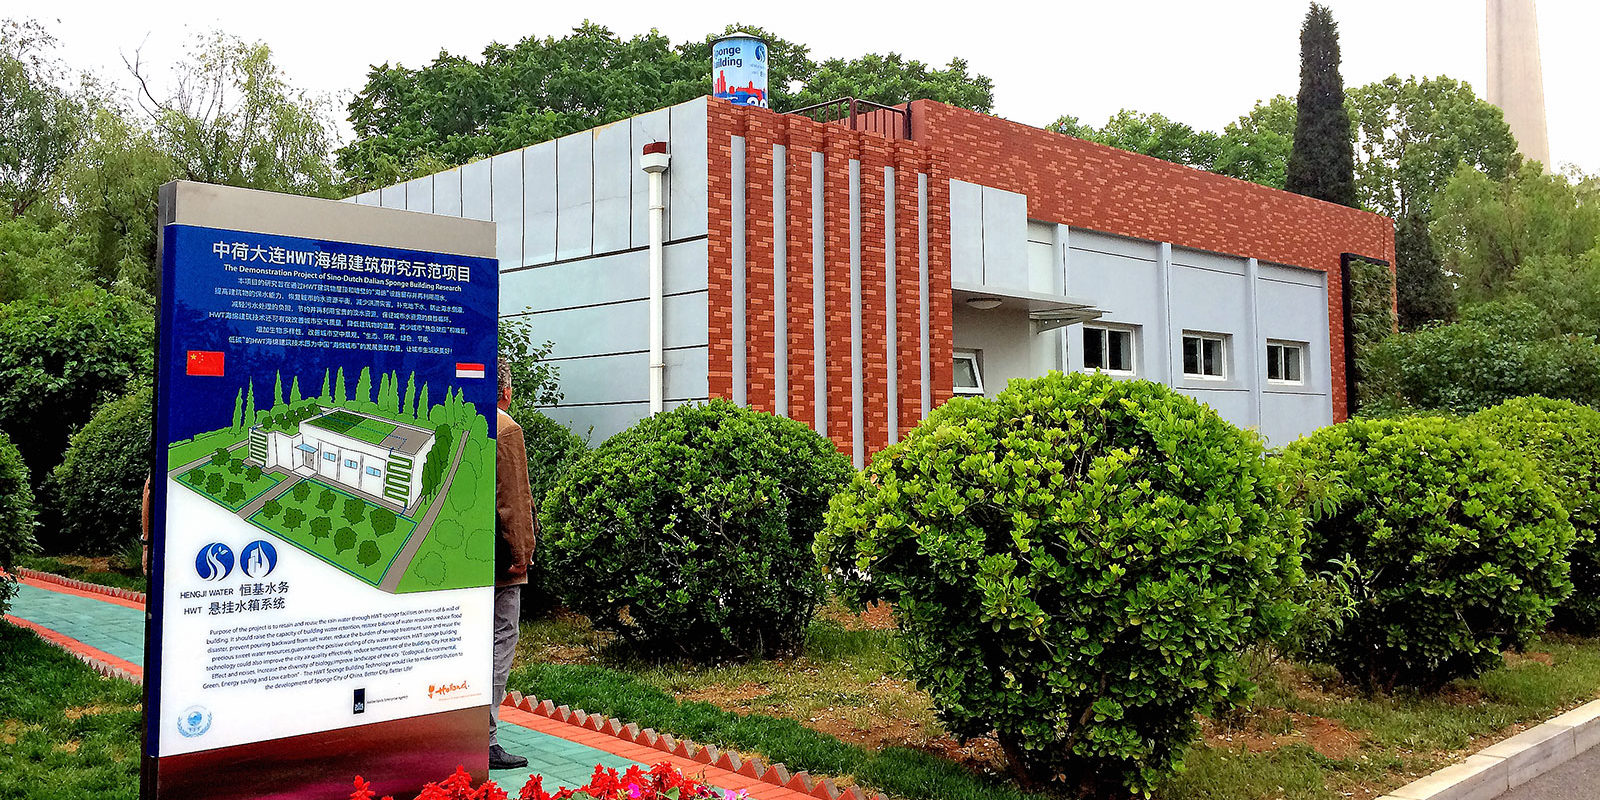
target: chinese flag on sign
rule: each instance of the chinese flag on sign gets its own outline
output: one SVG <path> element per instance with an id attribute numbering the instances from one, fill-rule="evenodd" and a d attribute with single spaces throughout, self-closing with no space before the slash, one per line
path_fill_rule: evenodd
<path id="1" fill-rule="evenodd" d="M 186 374 L 196 376 L 212 376 L 221 377 L 224 373 L 224 353 L 220 351 L 203 351 L 189 350 L 187 354 Z"/>

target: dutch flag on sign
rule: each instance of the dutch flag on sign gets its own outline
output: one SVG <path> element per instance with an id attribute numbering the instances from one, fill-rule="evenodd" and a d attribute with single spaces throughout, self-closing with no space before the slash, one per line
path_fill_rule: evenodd
<path id="1" fill-rule="evenodd" d="M 478 363 L 464 363 L 458 362 L 456 365 L 456 370 L 455 374 L 457 378 L 472 378 L 481 379 L 485 377 L 485 368 L 484 364 Z"/>

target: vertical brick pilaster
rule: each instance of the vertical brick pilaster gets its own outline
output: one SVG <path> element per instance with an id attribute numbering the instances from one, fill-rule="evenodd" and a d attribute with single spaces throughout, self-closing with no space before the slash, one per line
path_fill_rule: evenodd
<path id="1" fill-rule="evenodd" d="M 810 424 L 814 421 L 815 369 L 813 306 L 812 156 L 821 143 L 813 121 L 799 117 L 787 116 L 787 260 L 786 273 L 788 306 L 788 343 L 788 364 L 789 406 L 791 418 Z"/>
<path id="2" fill-rule="evenodd" d="M 921 421 L 921 361 L 923 357 L 920 332 L 921 297 L 920 292 L 918 177 L 926 170 L 926 161 L 912 145 L 898 141 L 895 146 L 896 274 L 897 361 L 892 367 L 897 371 L 899 433 L 902 438 Z"/>
<path id="3" fill-rule="evenodd" d="M 733 330 L 732 300 L 733 232 L 733 215 L 732 147 L 730 137 L 742 134 L 742 113 L 729 104 L 712 102 L 707 104 L 708 164 L 708 291 L 707 296 L 708 344 L 708 387 L 710 398 L 732 398 L 733 336 L 742 334 Z"/>
<path id="4" fill-rule="evenodd" d="M 864 439 L 868 455 L 888 446 L 888 404 L 889 344 L 887 333 L 886 249 L 888 242 L 885 211 L 886 187 L 884 168 L 890 164 L 888 139 L 869 135 L 861 140 L 861 194 L 860 198 L 861 220 L 861 311 Z"/>
<path id="5" fill-rule="evenodd" d="M 852 424 L 851 325 L 849 162 L 858 155 L 857 135 L 839 126 L 825 126 L 823 131 L 824 143 L 824 247 L 826 290 L 825 328 L 827 352 L 817 356 L 826 360 L 828 385 L 828 430 L 824 433 L 846 454 L 853 450 Z"/>
<path id="6" fill-rule="evenodd" d="M 780 128 L 772 115 L 756 114 L 747 118 L 745 158 L 746 329 L 743 333 L 747 341 L 746 387 L 748 405 L 758 410 L 774 414 L 776 408 L 774 396 L 776 385 L 773 371 L 775 294 L 774 290 L 773 149 Z"/>
<path id="7" fill-rule="evenodd" d="M 953 293 L 951 285 L 949 185 L 951 177 L 947 154 L 940 148 L 934 148 L 929 157 L 928 207 L 930 336 L 932 403 L 935 409 L 953 396 Z"/>

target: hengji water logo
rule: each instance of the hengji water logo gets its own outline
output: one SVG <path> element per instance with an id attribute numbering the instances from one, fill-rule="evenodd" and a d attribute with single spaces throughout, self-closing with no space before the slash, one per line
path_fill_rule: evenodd
<path id="1" fill-rule="evenodd" d="M 197 575 L 203 580 L 211 582 L 218 582 L 226 578 L 231 572 L 235 563 L 234 553 L 226 544 L 215 542 L 203 547 L 197 555 L 195 563 Z"/>
<path id="2" fill-rule="evenodd" d="M 240 569 L 250 578 L 259 579 L 265 578 L 274 570 L 277 560 L 277 555 L 274 546 L 265 540 L 257 540 L 247 545 L 241 550 L 239 558 Z"/>

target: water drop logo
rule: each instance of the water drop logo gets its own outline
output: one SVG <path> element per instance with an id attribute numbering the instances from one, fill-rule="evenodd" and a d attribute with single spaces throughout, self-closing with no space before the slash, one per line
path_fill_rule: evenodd
<path id="1" fill-rule="evenodd" d="M 240 568 L 246 576 L 256 579 L 261 579 L 267 576 L 275 569 L 277 558 L 274 546 L 263 540 L 257 540 L 247 545 L 241 550 L 239 558 Z"/>
<path id="2" fill-rule="evenodd" d="M 198 576 L 204 581 L 215 582 L 225 579 L 231 572 L 235 563 L 233 552 L 228 546 L 222 543 L 211 543 L 202 548 L 197 555 L 195 565 Z"/>
<path id="3" fill-rule="evenodd" d="M 755 58 L 759 61 L 764 61 L 766 58 L 766 50 L 764 45 L 758 42 L 755 48 Z"/>
<path id="4" fill-rule="evenodd" d="M 177 720 L 177 728 L 179 733 L 186 738 L 192 738 L 200 736 L 208 731 L 212 722 L 212 716 L 208 709 L 202 706 L 191 706 L 180 714 Z"/>

